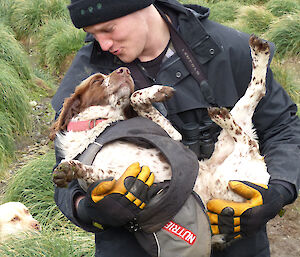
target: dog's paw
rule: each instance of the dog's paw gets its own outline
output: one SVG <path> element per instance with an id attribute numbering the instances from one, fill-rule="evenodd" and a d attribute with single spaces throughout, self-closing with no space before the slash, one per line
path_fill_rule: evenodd
<path id="1" fill-rule="evenodd" d="M 225 120 L 230 118 L 230 114 L 228 109 L 223 107 L 219 108 L 220 107 L 212 107 L 208 108 L 208 113 L 210 117 L 210 118 L 215 119 L 220 119 Z"/>
<path id="2" fill-rule="evenodd" d="M 162 86 L 156 85 L 151 87 L 155 87 L 156 92 L 153 95 L 151 99 L 151 102 L 162 102 L 172 97 L 174 93 L 175 89 L 171 87 L 167 86 Z"/>
<path id="3" fill-rule="evenodd" d="M 266 54 L 264 55 L 269 55 L 270 51 L 270 47 L 268 43 L 260 38 L 252 34 L 249 40 L 249 44 L 251 48 L 256 54 L 261 53 Z"/>
<path id="4" fill-rule="evenodd" d="M 167 86 L 155 85 L 153 85 L 153 86 L 139 90 L 135 92 L 131 95 L 131 103 L 138 106 L 139 105 L 149 105 L 154 102 L 161 102 L 166 100 L 173 96 L 174 91 L 176 90 L 171 87 Z"/>
<path id="5" fill-rule="evenodd" d="M 62 161 L 55 169 L 53 172 L 52 177 L 52 179 L 55 185 L 59 187 L 67 187 L 68 183 L 72 181 L 75 177 L 75 173 L 77 169 L 75 161 Z"/>
<path id="6" fill-rule="evenodd" d="M 251 50 L 251 54 L 253 62 L 252 63 L 253 69 L 259 68 L 263 69 L 263 77 L 265 77 L 266 70 L 266 66 L 267 66 L 270 54 L 270 48 L 269 44 L 265 41 L 261 39 L 254 35 L 252 35 L 249 40 L 249 45 Z"/>

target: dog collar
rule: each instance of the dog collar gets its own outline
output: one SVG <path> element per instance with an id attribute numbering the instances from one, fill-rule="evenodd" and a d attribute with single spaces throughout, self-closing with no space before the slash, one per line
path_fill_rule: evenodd
<path id="1" fill-rule="evenodd" d="M 69 122 L 67 127 L 67 131 L 71 131 L 76 132 L 89 130 L 93 128 L 97 125 L 103 121 L 108 120 L 106 119 L 91 119 L 93 120 L 79 121 L 71 121 Z"/>

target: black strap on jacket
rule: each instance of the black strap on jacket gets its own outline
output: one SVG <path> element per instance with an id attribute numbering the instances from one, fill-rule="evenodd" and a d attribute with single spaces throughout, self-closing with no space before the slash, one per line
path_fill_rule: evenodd
<path id="1" fill-rule="evenodd" d="M 193 54 L 192 51 L 172 24 L 164 13 L 158 8 L 157 9 L 168 26 L 170 33 L 171 39 L 176 52 L 181 59 L 184 64 L 196 81 L 197 81 L 201 91 L 206 101 L 212 106 L 216 106 L 216 103 L 213 92 L 204 73 L 200 63 L 196 59 Z"/>

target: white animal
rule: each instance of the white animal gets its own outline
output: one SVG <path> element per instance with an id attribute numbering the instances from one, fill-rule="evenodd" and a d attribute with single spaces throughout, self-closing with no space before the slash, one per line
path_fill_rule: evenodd
<path id="1" fill-rule="evenodd" d="M 13 236 L 22 232 L 31 231 L 40 231 L 40 226 L 38 221 L 33 218 L 28 209 L 25 205 L 19 202 L 8 202 L 0 205 L 0 241 L 2 241 L 13 235 Z"/>

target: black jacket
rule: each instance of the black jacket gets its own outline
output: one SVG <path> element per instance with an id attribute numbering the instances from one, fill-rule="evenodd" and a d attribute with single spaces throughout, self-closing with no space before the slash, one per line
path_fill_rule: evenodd
<path id="1" fill-rule="evenodd" d="M 212 88 L 218 105 L 231 108 L 245 92 L 250 80 L 252 65 L 248 43 L 249 35 L 221 25 L 207 19 L 209 12 L 207 8 L 193 5 L 186 8 L 174 0 L 159 0 L 155 2 L 162 10 L 171 11 L 178 16 L 178 31 L 193 50 L 197 59 L 204 67 L 204 71 L 207 75 L 209 84 Z M 273 78 L 272 70 L 268 69 L 266 85 L 267 89 L 266 95 L 259 104 L 254 115 L 253 120 L 259 138 L 261 152 L 265 157 L 272 181 L 284 183 L 296 198 L 300 182 L 300 167 L 299 163 L 300 151 L 300 122 L 296 114 L 297 108 L 283 89 Z M 165 104 L 170 118 L 175 113 L 184 123 L 193 121 L 200 122 L 206 117 L 205 109 L 208 105 L 203 96 L 200 89 L 176 54 L 163 63 L 156 79 L 158 83 L 174 86 L 177 94 Z M 77 193 L 83 193 L 77 183 L 73 181 L 68 189 L 56 189 L 55 194 L 56 203 L 63 213 L 74 223 L 89 231 L 96 233 L 96 256 L 115 257 L 124 257 L 128 256 L 143 257 L 147 255 L 137 244 L 133 236 L 121 228 L 108 230 L 100 233 L 97 229 L 87 227 L 79 222 L 74 215 L 73 198 Z M 102 52 L 97 42 L 93 40 L 79 51 L 52 101 L 53 108 L 58 114 L 65 98 L 68 97 L 79 83 L 90 75 L 96 72 L 109 73 L 118 67 L 126 65 L 109 53 Z M 227 248 L 225 252 L 214 253 L 214 256 L 264 257 L 269 256 L 268 239 L 264 228 L 262 231 L 251 237 L 239 241 Z M 176 120 L 172 120 L 173 124 L 180 127 Z M 272 45 L 272 54 L 275 49 Z"/>

